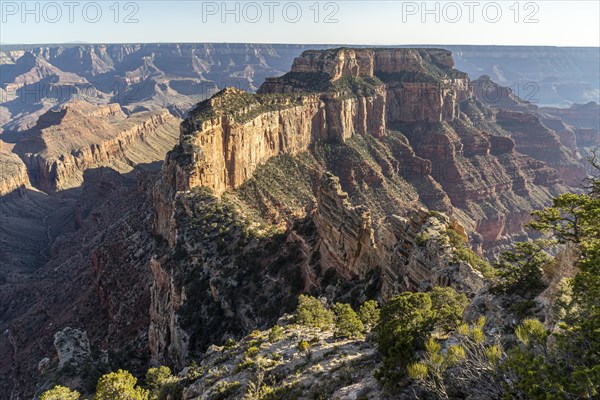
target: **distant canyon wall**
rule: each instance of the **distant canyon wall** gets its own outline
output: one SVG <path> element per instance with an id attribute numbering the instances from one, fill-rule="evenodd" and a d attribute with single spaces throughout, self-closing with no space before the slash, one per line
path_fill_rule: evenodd
<path id="1" fill-rule="evenodd" d="M 49 111 L 41 117 L 29 136 L 15 146 L 15 152 L 21 157 L 31 180 L 32 184 L 47 192 L 63 190 L 80 186 L 83 181 L 83 175 L 86 170 L 106 166 L 121 172 L 129 172 L 137 165 L 160 161 L 164 153 L 175 144 L 178 136 L 178 125 L 180 121 L 166 110 L 136 114 L 130 117 L 125 116 L 117 103 L 103 106 L 93 106 L 83 103 L 73 103 L 58 111 Z"/>

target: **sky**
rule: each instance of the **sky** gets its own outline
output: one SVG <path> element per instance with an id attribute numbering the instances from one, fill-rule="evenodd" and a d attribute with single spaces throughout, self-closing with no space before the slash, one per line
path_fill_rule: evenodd
<path id="1" fill-rule="evenodd" d="M 445 44 L 584 46 L 600 46 L 600 0 L 583 1 L 552 0 L 534 1 L 345 1 L 200 1 L 196 0 L 182 1 L 151 0 L 135 1 L 0 1 L 0 43 L 5 44 L 70 43 L 225 42 L 386 45 Z"/>

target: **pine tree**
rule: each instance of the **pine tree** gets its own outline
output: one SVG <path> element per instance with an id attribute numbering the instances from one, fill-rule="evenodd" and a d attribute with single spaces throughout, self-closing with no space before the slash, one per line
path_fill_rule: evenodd
<path id="1" fill-rule="evenodd" d="M 336 303 L 333 308 L 335 316 L 335 332 L 336 336 L 347 338 L 359 338 L 363 336 L 364 329 L 365 329 L 363 324 L 356 313 L 349 304 L 341 303 Z"/>
<path id="2" fill-rule="evenodd" d="M 80 393 L 76 391 L 72 391 L 68 388 L 59 385 L 45 392 L 40 396 L 39 400 L 78 400 L 80 397 Z"/>
<path id="3" fill-rule="evenodd" d="M 116 372 L 112 372 L 101 377 L 97 384 L 96 393 L 94 400 L 147 400 L 149 395 L 148 391 L 136 386 L 137 379 L 127 371 L 123 370 L 119 370 Z"/>

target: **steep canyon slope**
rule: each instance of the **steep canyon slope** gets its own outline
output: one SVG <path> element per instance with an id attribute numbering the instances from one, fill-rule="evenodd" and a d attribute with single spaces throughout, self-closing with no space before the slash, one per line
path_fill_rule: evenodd
<path id="1" fill-rule="evenodd" d="M 128 114 L 116 104 L 92 108 L 76 103 L 45 115 L 13 149 L 42 179 L 15 183 L 24 189 L 11 194 L 34 198 L 40 189 L 60 195 L 72 225 L 51 240 L 35 278 L 3 283 L 0 300 L 0 350 L 11 357 L 0 362 L 0 392 L 27 396 L 65 378 L 52 344 L 54 334 L 68 326 L 86 331 L 94 354 L 81 370 L 93 371 L 104 350 L 111 368 L 125 367 L 139 374 L 154 362 L 181 368 L 202 355 L 209 345 L 240 337 L 256 328 L 266 328 L 295 306 L 298 293 L 307 292 L 356 304 L 370 298 L 385 299 L 405 290 L 425 290 L 434 286 L 452 286 L 473 297 L 484 285 L 490 265 L 474 261 L 467 246 L 490 255 L 520 236 L 532 210 L 543 207 L 579 175 L 576 156 L 561 146 L 555 134 L 525 118 L 503 118 L 476 99 L 469 76 L 455 69 L 451 52 L 440 49 L 337 49 L 305 52 L 294 61 L 290 73 L 265 81 L 256 94 L 226 88 L 193 108 L 180 126 L 179 141 L 168 154 L 160 172 L 149 169 L 133 176 L 131 164 L 145 163 L 135 156 L 159 140 L 164 149 L 177 121 L 171 114 L 157 111 Z M 536 144 L 558 152 L 559 158 L 545 159 L 540 147 L 527 147 L 523 131 L 536 126 Z M 86 147 L 79 151 L 60 132 L 81 129 Z M 72 383 L 88 391 L 89 384 L 80 372 Z M 78 192 L 77 202 L 67 196 L 72 189 Z M 48 360 L 38 372 L 38 363 L 47 356 Z"/>

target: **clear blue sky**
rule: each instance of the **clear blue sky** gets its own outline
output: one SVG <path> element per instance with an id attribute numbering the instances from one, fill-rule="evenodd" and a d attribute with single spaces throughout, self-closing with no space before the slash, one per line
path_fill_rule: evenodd
<path id="1" fill-rule="evenodd" d="M 391 1 L 241 1 L 237 2 L 207 1 L 74 1 L 69 6 L 68 1 L 32 1 L 26 2 L 1 0 L 0 5 L 1 14 L 0 41 L 4 44 L 91 42 L 98 43 L 133 42 L 254 42 L 277 43 L 394 44 L 486 44 L 511 45 L 600 46 L 600 2 L 596 0 L 586 1 L 547 0 L 543 1 L 457 1 L 453 2 Z"/>

